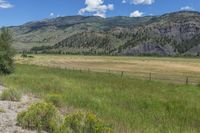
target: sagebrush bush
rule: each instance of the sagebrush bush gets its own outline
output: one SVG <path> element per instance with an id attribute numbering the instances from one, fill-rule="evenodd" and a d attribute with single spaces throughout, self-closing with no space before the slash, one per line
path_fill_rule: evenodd
<path id="1" fill-rule="evenodd" d="M 16 101 L 20 101 L 21 97 L 21 93 L 16 89 L 5 89 L 2 93 L 0 99 L 1 97 L 1 100 Z"/>
<path id="2" fill-rule="evenodd" d="M 59 114 L 55 106 L 49 103 L 38 103 L 31 105 L 27 110 L 22 112 L 17 115 L 17 125 L 21 126 L 22 128 L 40 131 L 44 130 L 45 131 L 52 133 L 57 130 L 58 127 L 61 122 Z"/>
<path id="3" fill-rule="evenodd" d="M 51 94 L 47 95 L 47 97 L 45 99 L 45 100 L 47 103 L 51 103 L 57 107 L 62 107 L 64 105 L 62 96 L 58 94 Z"/>
<path id="4" fill-rule="evenodd" d="M 66 116 L 64 122 L 64 123 L 61 128 L 60 132 L 67 133 L 111 133 L 112 131 L 111 127 L 102 122 L 97 116 L 92 113 L 88 113 L 78 112 L 79 113 L 74 113 Z"/>
<path id="5" fill-rule="evenodd" d="M 32 105 L 25 111 L 21 112 L 17 115 L 17 125 L 21 126 L 23 128 L 32 130 L 43 131 L 41 130 L 46 131 L 50 133 L 111 133 L 111 128 L 100 120 L 97 116 L 91 113 L 86 113 L 80 112 L 67 115 L 62 119 L 61 115 L 60 114 L 54 105 L 49 103 L 37 103 Z"/>

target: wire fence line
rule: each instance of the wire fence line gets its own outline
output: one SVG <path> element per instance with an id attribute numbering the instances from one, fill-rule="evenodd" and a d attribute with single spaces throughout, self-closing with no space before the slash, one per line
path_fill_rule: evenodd
<path id="1" fill-rule="evenodd" d="M 134 73 L 121 72 L 122 77 L 128 75 L 126 76 L 131 76 L 139 78 L 146 80 L 153 81 L 153 80 L 158 81 L 162 81 L 172 83 L 183 84 L 190 85 L 188 84 L 196 85 L 200 84 L 200 78 L 199 76 L 195 76 L 181 75 L 171 75 L 158 73 L 154 73 L 140 72 L 142 73 L 138 72 Z"/>
<path id="2" fill-rule="evenodd" d="M 123 78 L 129 77 L 130 78 L 135 78 L 152 81 L 161 81 L 171 83 L 181 84 L 192 85 L 200 85 L 200 74 L 192 74 L 178 73 L 173 75 L 171 74 L 155 72 L 142 72 L 138 71 L 132 72 L 124 70 L 124 71 L 108 69 L 102 69 L 86 68 L 70 67 L 64 66 L 66 67 L 51 66 L 51 67 L 63 69 L 74 71 L 85 72 L 95 72 L 106 73 L 110 75 L 115 75 L 120 77 Z M 42 65 L 40 66 L 44 66 L 46 65 Z"/>
<path id="3" fill-rule="evenodd" d="M 133 78 L 137 78 L 152 81 L 161 81 L 171 83 L 183 84 L 190 85 L 199 85 L 200 83 L 200 75 L 196 75 L 182 74 L 173 74 L 175 75 L 163 73 L 149 72 L 136 72 L 120 71 L 108 69 L 106 70 L 97 70 L 89 68 L 88 69 L 78 68 L 64 68 L 70 70 L 77 71 L 77 70 L 81 72 L 83 71 L 92 72 L 99 72 L 108 73 L 110 75 L 116 75 L 122 78 L 129 77 Z"/>

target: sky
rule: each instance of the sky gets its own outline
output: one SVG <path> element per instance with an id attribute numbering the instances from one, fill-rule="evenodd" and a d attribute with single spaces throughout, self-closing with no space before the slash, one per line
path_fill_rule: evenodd
<path id="1" fill-rule="evenodd" d="M 161 14 L 172 12 L 184 10 L 196 11 L 200 11 L 200 0 L 0 0 L 0 26 L 14 26 L 23 24 L 30 21 L 35 21 L 44 19 L 48 18 L 52 18 L 64 16 L 80 15 L 84 15 L 86 16 L 90 15 L 104 17 L 122 16 L 139 17 L 153 15 L 163 15 Z"/>

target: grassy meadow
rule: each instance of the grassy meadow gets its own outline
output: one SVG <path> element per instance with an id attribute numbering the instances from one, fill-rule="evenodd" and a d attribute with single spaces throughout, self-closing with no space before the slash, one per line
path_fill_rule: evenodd
<path id="1" fill-rule="evenodd" d="M 53 67 L 60 68 L 64 68 L 88 70 L 99 72 L 106 72 L 110 71 L 112 73 L 119 73 L 119 74 L 123 71 L 125 75 L 133 75 L 139 77 L 143 79 L 148 79 L 151 72 L 151 78 L 155 80 L 167 81 L 169 82 L 185 84 L 187 76 L 189 79 L 189 84 L 199 84 L 200 80 L 200 60 L 197 58 L 168 58 L 164 57 L 160 58 L 156 57 L 124 57 L 118 56 L 120 57 L 112 56 L 83 56 L 67 55 L 69 56 L 61 55 L 34 55 L 34 58 L 21 58 L 19 54 L 15 59 L 17 64 L 33 64 L 43 66 Z"/>
<path id="2" fill-rule="evenodd" d="M 18 56 L 16 59 L 16 72 L 8 76 L 1 77 L 1 81 L 6 87 L 19 89 L 25 93 L 32 93 L 44 99 L 49 94 L 56 94 L 61 96 L 63 104 L 62 112 L 69 112 L 79 110 L 85 110 L 94 112 L 105 121 L 113 125 L 114 133 L 200 133 L 200 87 L 189 85 L 181 85 L 155 81 L 143 80 L 133 76 L 125 76 L 122 78 L 117 74 L 112 74 L 101 72 L 84 71 L 55 68 L 56 67 L 67 67 L 88 68 L 88 67 L 101 70 L 108 69 L 116 70 L 137 71 L 159 71 L 178 74 L 191 72 L 200 72 L 198 66 L 200 63 L 197 59 L 186 59 L 162 58 L 118 57 L 107 57 L 71 56 L 39 55 L 34 58 L 23 59 Z M 172 67 L 162 67 L 166 65 Z M 155 66 L 158 68 L 153 68 Z"/>

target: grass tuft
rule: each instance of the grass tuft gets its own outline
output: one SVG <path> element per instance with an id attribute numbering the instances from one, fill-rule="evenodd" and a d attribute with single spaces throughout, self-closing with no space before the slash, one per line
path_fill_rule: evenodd
<path id="1" fill-rule="evenodd" d="M 45 101 L 48 103 L 50 103 L 57 107 L 61 107 L 64 106 L 62 95 L 58 94 L 50 94 L 46 96 Z"/>
<path id="2" fill-rule="evenodd" d="M 5 113 L 5 110 L 2 108 L 0 108 L 0 113 Z"/>
<path id="3" fill-rule="evenodd" d="M 14 101 L 20 101 L 21 97 L 21 93 L 16 89 L 5 89 L 2 93 L 0 98 L 2 99 L 0 100 Z"/>

